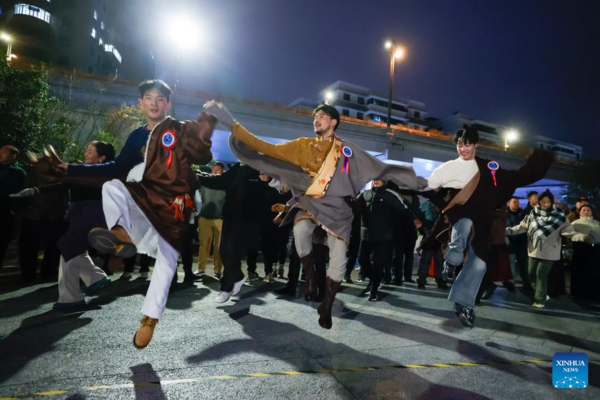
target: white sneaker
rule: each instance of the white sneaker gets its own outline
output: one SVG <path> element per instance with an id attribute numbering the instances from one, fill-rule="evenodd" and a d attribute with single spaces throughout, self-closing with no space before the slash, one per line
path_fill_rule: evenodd
<path id="1" fill-rule="evenodd" d="M 130 272 L 123 272 L 121 276 L 120 275 L 120 279 L 130 279 L 132 277 L 132 273 Z"/>
<path id="2" fill-rule="evenodd" d="M 246 280 L 246 279 L 245 275 L 242 279 L 234 284 L 234 287 L 232 292 L 231 295 L 236 295 L 240 291 Z"/>
<path id="3" fill-rule="evenodd" d="M 140 278 L 147 279 L 148 279 L 149 275 L 149 273 L 147 272 L 144 272 L 140 273 Z"/>
<path id="4" fill-rule="evenodd" d="M 216 297 L 214 298 L 215 303 L 224 303 L 228 301 L 231 297 L 233 295 L 233 291 L 231 292 L 226 292 L 220 291 Z"/>
<path id="5" fill-rule="evenodd" d="M 267 274 L 264 279 L 264 282 L 271 283 L 275 281 L 273 275 L 271 274 Z"/>

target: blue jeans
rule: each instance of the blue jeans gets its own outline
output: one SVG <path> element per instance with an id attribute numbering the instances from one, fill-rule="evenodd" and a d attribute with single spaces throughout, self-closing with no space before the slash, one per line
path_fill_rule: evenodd
<path id="1" fill-rule="evenodd" d="M 472 309 L 475 305 L 475 300 L 481 283 L 486 271 L 486 263 L 476 256 L 470 244 L 470 237 L 471 229 L 473 224 L 471 220 L 466 218 L 458 221 L 452 228 L 451 240 L 444 254 L 445 260 L 449 263 L 457 266 L 463 263 L 465 248 L 467 251 L 467 259 L 461 271 L 452 286 L 449 295 L 449 300 Z"/>

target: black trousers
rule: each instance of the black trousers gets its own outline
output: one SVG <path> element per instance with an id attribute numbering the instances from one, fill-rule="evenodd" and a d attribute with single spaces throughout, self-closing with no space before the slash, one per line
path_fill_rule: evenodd
<path id="1" fill-rule="evenodd" d="M 381 282 L 385 266 L 390 264 L 392 260 L 393 245 L 391 241 L 373 242 L 362 239 L 361 244 L 359 262 L 365 275 L 370 279 L 371 291 L 372 294 L 376 294 L 379 286 Z"/>
<path id="2" fill-rule="evenodd" d="M 194 224 L 188 224 L 187 230 L 183 242 L 181 251 L 181 255 L 184 273 L 188 274 L 192 273 L 192 269 L 194 249 L 193 243 L 194 239 L 198 234 L 198 227 Z"/>
<path id="3" fill-rule="evenodd" d="M 6 213 L 4 210 L 0 210 L 0 267 L 2 267 L 8 246 L 12 238 L 13 224 L 14 217 L 10 212 Z"/>
<path id="4" fill-rule="evenodd" d="M 476 298 L 480 300 L 485 290 L 492 287 L 494 284 L 491 277 L 498 263 L 499 257 L 501 252 L 505 247 L 505 245 L 490 245 L 486 265 L 486 271 L 483 278 Z"/>
<path id="5" fill-rule="evenodd" d="M 35 278 L 37 269 L 38 253 L 42 246 L 44 250 L 44 257 L 41 268 L 41 275 L 45 277 L 52 277 L 57 275 L 60 259 L 60 253 L 57 246 L 57 243 L 62 234 L 63 228 L 63 221 L 52 221 L 45 217 L 37 221 L 30 220 L 26 218 L 22 218 L 19 242 L 19 261 L 21 268 L 21 272 L 23 279 L 29 280 Z"/>
<path id="6" fill-rule="evenodd" d="M 288 245 L 293 224 L 287 224 L 286 226 L 277 228 L 276 243 L 277 243 L 274 256 L 276 260 L 280 265 L 284 265 L 286 261 L 287 257 L 288 249 Z"/>
<path id="7" fill-rule="evenodd" d="M 393 260 L 394 276 L 394 280 L 398 281 L 402 281 L 402 276 L 406 281 L 412 278 L 414 259 L 414 250 L 418 236 L 416 230 L 413 231 L 403 232 L 401 236 L 394 239 L 394 252 L 395 254 Z M 388 266 L 385 278 L 387 280 L 391 280 L 391 274 Z"/>
<path id="8" fill-rule="evenodd" d="M 346 277 L 349 277 L 353 270 L 355 266 L 358 259 L 359 252 L 361 240 L 360 237 L 360 229 L 352 231 L 348 248 L 348 258 L 346 268 Z"/>
<path id="9" fill-rule="evenodd" d="M 220 282 L 221 284 L 221 291 L 231 292 L 235 283 L 243 279 L 244 275 L 241 268 L 241 263 L 244 256 L 250 250 L 254 250 L 258 249 L 260 230 L 258 223 L 252 223 L 237 221 L 233 218 L 224 218 L 223 223 L 221 239 L 219 250 L 224 268 L 224 272 Z M 250 262 L 248 259 L 248 271 L 252 272 Z M 256 269 L 256 261 L 254 258 L 254 272 Z"/>
<path id="10" fill-rule="evenodd" d="M 148 255 L 142 254 L 139 257 L 139 264 L 140 268 L 139 272 L 141 273 L 145 272 L 149 272 L 149 268 L 151 259 Z M 138 256 L 137 254 L 131 257 L 124 260 L 124 272 L 133 273 L 136 262 Z"/>
<path id="11" fill-rule="evenodd" d="M 443 264 L 444 260 L 442 251 L 439 248 L 434 250 L 424 250 L 422 253 L 419 265 L 418 274 L 418 278 L 421 283 L 426 283 L 429 272 L 432 258 L 434 262 L 435 280 L 437 283 L 441 283 L 443 279 L 441 275 L 443 270 Z"/>

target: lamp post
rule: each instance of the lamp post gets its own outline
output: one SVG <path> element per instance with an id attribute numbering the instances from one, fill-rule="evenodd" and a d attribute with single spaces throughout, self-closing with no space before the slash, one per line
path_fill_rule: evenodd
<path id="1" fill-rule="evenodd" d="M 517 131 L 515 130 L 510 130 L 505 133 L 505 151 L 507 151 L 510 142 L 513 142 L 517 140 L 519 135 Z"/>
<path id="2" fill-rule="evenodd" d="M 0 33 L 0 39 L 6 42 L 7 43 L 7 47 L 6 58 L 7 63 L 11 62 L 12 58 L 17 58 L 15 57 L 17 56 L 12 54 L 12 37 L 4 32 Z"/>
<path id="3" fill-rule="evenodd" d="M 390 67 L 389 90 L 388 102 L 387 125 L 388 129 L 391 125 L 391 116 L 393 93 L 393 89 L 395 66 L 395 60 L 403 58 L 404 54 L 404 49 L 400 48 L 396 48 L 395 40 L 388 40 L 385 44 L 386 49 L 390 49 Z"/>

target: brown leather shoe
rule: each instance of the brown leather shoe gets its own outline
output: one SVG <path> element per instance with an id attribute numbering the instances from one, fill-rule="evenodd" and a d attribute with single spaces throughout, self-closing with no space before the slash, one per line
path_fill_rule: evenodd
<path id="1" fill-rule="evenodd" d="M 137 248 L 132 242 L 130 237 L 125 229 L 121 225 L 116 225 L 110 230 L 99 228 L 92 229 L 88 235 L 88 239 L 91 245 L 98 251 L 104 254 L 108 254 L 123 258 L 128 258 L 134 256 L 137 252 Z"/>
<path id="2" fill-rule="evenodd" d="M 320 326 L 325 329 L 332 329 L 332 318 L 331 314 L 332 310 L 332 306 L 335 299 L 335 297 L 341 286 L 341 282 L 333 281 L 330 277 L 326 277 L 326 288 L 325 297 L 322 303 L 318 308 L 318 313 L 320 317 L 318 321 Z"/>
<path id="3" fill-rule="evenodd" d="M 145 348 L 150 342 L 152 338 L 155 327 L 159 320 L 154 318 L 151 318 L 145 315 L 141 320 L 141 325 L 138 329 L 133 339 L 133 343 L 136 348 L 141 349 Z"/>
<path id="4" fill-rule="evenodd" d="M 300 259 L 301 261 L 305 277 L 304 296 L 306 301 L 312 301 L 316 298 L 317 294 L 316 281 L 316 276 L 313 256 L 312 251 L 310 254 Z"/>

